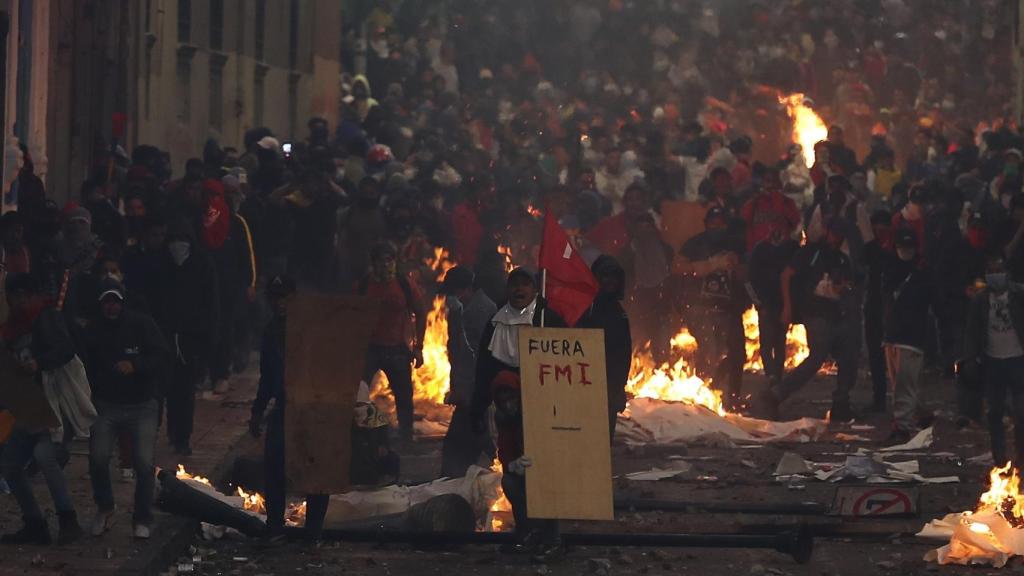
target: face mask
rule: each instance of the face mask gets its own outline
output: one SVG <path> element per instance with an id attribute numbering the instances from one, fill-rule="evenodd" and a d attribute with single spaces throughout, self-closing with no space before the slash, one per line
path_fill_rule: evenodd
<path id="1" fill-rule="evenodd" d="M 1006 273 L 991 273 L 985 275 L 985 283 L 992 291 L 999 292 L 1005 292 L 1008 288 L 1009 283 Z"/>
<path id="2" fill-rule="evenodd" d="M 168 243 L 168 249 L 172 259 L 177 266 L 183 265 L 190 255 L 190 243 L 182 241 L 177 241 Z"/>
<path id="3" fill-rule="evenodd" d="M 916 255 L 916 250 L 913 248 L 909 248 L 897 247 L 897 254 L 900 259 L 905 262 L 913 261 Z"/>

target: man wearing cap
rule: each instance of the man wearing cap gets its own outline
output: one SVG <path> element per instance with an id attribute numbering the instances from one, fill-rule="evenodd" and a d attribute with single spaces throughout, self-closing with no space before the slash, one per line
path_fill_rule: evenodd
<path id="1" fill-rule="evenodd" d="M 488 437 L 475 435 L 470 417 L 478 349 L 483 333 L 497 309 L 493 301 L 475 285 L 475 275 L 467 267 L 457 266 L 446 273 L 441 290 L 446 297 L 448 332 L 448 356 L 451 367 L 450 376 L 450 391 L 446 402 L 456 407 L 444 441 L 442 452 L 442 476 L 462 477 L 469 466 L 478 462 L 480 455 L 489 443 Z"/>
<path id="2" fill-rule="evenodd" d="M 686 312 L 688 322 L 699 345 L 701 369 L 727 392 L 729 402 L 738 400 L 742 382 L 742 371 L 745 358 L 745 342 L 742 324 L 742 314 L 746 301 L 742 286 L 744 274 L 741 262 L 743 251 L 743 237 L 730 231 L 730 221 L 726 210 L 716 205 L 711 207 L 705 215 L 705 231 L 687 241 L 680 251 L 681 258 L 675 263 L 674 272 L 684 274 L 686 291 L 693 297 L 686 300 L 693 303 Z"/>
<path id="3" fill-rule="evenodd" d="M 127 431 L 132 441 L 136 485 L 133 514 L 133 532 L 136 538 L 148 538 L 152 519 L 151 507 L 155 482 L 154 469 L 154 454 L 159 414 L 157 399 L 160 376 L 170 360 L 170 352 L 161 332 L 154 320 L 141 312 L 126 308 L 124 288 L 118 280 L 107 276 L 99 284 L 99 315 L 88 327 L 87 367 L 98 417 L 91 430 L 89 467 L 94 499 L 98 510 L 92 529 L 93 534 L 98 536 L 107 530 L 116 508 L 111 485 L 109 462 L 119 434 Z"/>
<path id="4" fill-rule="evenodd" d="M 896 231 L 894 241 L 896 256 L 889 255 L 882 276 L 882 289 L 885 300 L 884 343 L 888 377 L 893 397 L 893 428 L 890 440 L 895 443 L 905 443 L 917 431 L 920 385 L 924 361 L 924 350 L 928 337 L 929 307 L 933 299 L 933 288 L 929 272 L 921 268 L 918 253 L 918 240 L 915 233 L 908 227 Z"/>

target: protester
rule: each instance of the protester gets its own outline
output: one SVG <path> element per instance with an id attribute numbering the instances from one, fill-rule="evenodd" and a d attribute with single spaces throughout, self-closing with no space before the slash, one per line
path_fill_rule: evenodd
<path id="1" fill-rule="evenodd" d="M 267 421 L 264 455 L 267 519 L 267 526 L 273 531 L 281 531 L 284 526 L 287 489 L 285 471 L 285 441 L 284 420 L 286 395 L 285 386 L 285 343 L 288 300 L 296 291 L 294 280 L 287 276 L 279 275 L 269 279 L 266 295 L 272 308 L 272 318 L 264 331 L 260 354 L 260 378 L 257 394 L 252 406 L 249 428 L 252 435 L 257 438 L 262 434 L 264 421 Z M 306 509 L 305 532 L 313 540 L 319 540 L 328 506 L 329 494 L 306 495 Z M 267 417 L 266 410 L 272 400 L 274 406 Z"/>
<path id="2" fill-rule="evenodd" d="M 488 323 L 498 309 L 493 301 L 475 285 L 475 276 L 468 268 L 457 266 L 446 273 L 441 289 L 446 298 L 448 331 L 447 352 L 451 368 L 449 380 L 450 391 L 446 402 L 455 407 L 442 450 L 442 476 L 453 477 L 464 476 L 467 468 L 471 465 L 479 463 L 481 454 L 492 449 L 489 437 L 474 434 L 471 413 L 477 361 L 480 342 Z"/>
<path id="3" fill-rule="evenodd" d="M 164 336 L 168 341 L 174 359 L 172 373 L 166 394 L 167 416 L 167 434 L 176 454 L 190 456 L 196 391 L 209 360 L 210 352 L 217 341 L 220 312 L 219 280 L 214 266 L 209 256 L 198 243 L 193 229 L 180 220 L 168 233 L 167 249 L 162 276 L 166 282 L 163 292 L 159 318 Z"/>
<path id="4" fill-rule="evenodd" d="M 92 534 L 98 536 L 108 529 L 115 510 L 115 506 L 110 477 L 109 462 L 119 434 L 129 434 L 136 486 L 133 513 L 133 533 L 136 538 L 149 539 L 152 516 L 151 509 L 155 482 L 154 457 L 159 411 L 157 399 L 160 376 L 172 359 L 167 344 L 152 317 L 127 307 L 125 291 L 118 279 L 109 277 L 100 282 L 98 300 L 100 307 L 99 315 L 89 324 L 87 362 L 89 378 L 98 415 L 90 435 L 89 471 L 98 512 L 92 527 Z"/>
<path id="5" fill-rule="evenodd" d="M 381 300 L 381 308 L 377 323 L 371 336 L 364 376 L 365 382 L 371 382 L 378 369 L 386 375 L 395 401 L 401 440 L 412 441 L 413 411 L 412 366 L 420 367 L 423 363 L 423 339 L 426 326 L 426 314 L 419 288 L 405 277 L 397 274 L 396 263 L 397 254 L 394 246 L 388 243 L 381 243 L 374 246 L 370 256 L 372 272 L 358 282 L 357 293 Z M 415 333 L 410 336 L 407 329 L 413 317 L 415 321 Z M 408 343 L 411 339 L 414 343 L 411 350 Z"/>
<path id="6" fill-rule="evenodd" d="M 998 254 L 989 258 L 985 280 L 986 288 L 978 292 L 972 300 L 967 321 L 964 369 L 976 373 L 981 372 L 984 378 L 988 428 L 993 460 L 1000 465 L 1010 460 L 1006 445 L 1005 415 L 1007 391 L 1011 396 L 1010 413 L 1015 422 L 1024 422 L 1024 391 L 1020 388 L 1024 380 L 1024 350 L 1022 346 L 1024 331 L 1024 304 L 1020 287 L 1009 280 L 1003 258 Z M 1024 454 L 1024 426 L 1014 426 L 1015 461 L 1020 461 Z"/>
<path id="7" fill-rule="evenodd" d="M 577 327 L 599 329 L 603 331 L 608 392 L 609 433 L 613 443 L 618 415 L 625 410 L 627 401 L 626 389 L 631 363 L 633 349 L 629 319 L 621 303 L 624 296 L 625 284 L 625 271 L 611 256 L 601 256 L 590 266 L 600 286 L 600 291 L 589 308 L 577 323 Z"/>
<path id="8" fill-rule="evenodd" d="M 775 221 L 767 239 L 758 242 L 750 253 L 748 265 L 749 281 L 758 315 L 759 349 L 765 374 L 771 381 L 776 382 L 782 380 L 787 353 L 786 342 L 787 327 L 782 323 L 783 299 L 780 283 L 781 276 L 799 248 L 799 244 L 787 234 L 788 226 L 779 221 Z"/>
<path id="9" fill-rule="evenodd" d="M 57 455 L 57 444 L 63 437 L 63 428 L 33 430 L 16 424 L 11 436 L 4 445 L 0 459 L 2 474 L 17 502 L 22 514 L 24 525 L 19 531 L 0 537 L 0 543 L 20 545 L 29 544 L 49 545 L 51 537 L 46 519 L 38 505 L 25 469 L 30 460 L 35 462 L 46 481 L 59 521 L 58 545 L 67 545 L 78 539 L 82 533 L 67 482 Z M 56 371 L 76 360 L 74 346 L 59 311 L 54 307 L 54 303 L 41 294 L 36 279 L 26 274 L 14 274 L 6 279 L 5 291 L 11 313 L 2 330 L 3 343 L 8 353 L 12 354 L 24 372 L 31 375 L 34 385 L 39 386 L 51 406 L 60 405 L 55 396 L 59 391 L 46 385 Z M 91 422 L 87 414 L 73 420 Z M 65 414 L 63 410 L 54 415 L 59 419 Z M 84 401 L 88 403 L 88 390 Z"/>

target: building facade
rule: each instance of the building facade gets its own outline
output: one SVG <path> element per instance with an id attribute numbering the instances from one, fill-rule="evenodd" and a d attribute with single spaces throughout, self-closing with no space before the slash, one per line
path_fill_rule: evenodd
<path id="1" fill-rule="evenodd" d="M 320 115 L 335 124 L 339 89 L 342 13 L 340 0 L 0 0 L 0 82 L 4 105 L 0 128 L 4 138 L 3 182 L 5 194 L 23 162 L 20 144 L 28 151 L 51 196 L 59 202 L 75 199 L 81 182 L 107 160 L 114 141 L 127 152 L 142 142 L 169 151 L 177 174 L 189 157 L 199 156 L 205 141 L 212 137 L 225 146 L 241 147 L 245 130 L 266 125 L 284 140 L 304 137 L 307 118 Z M 123 115 L 123 130 L 116 134 L 114 115 Z M 5 209 L 14 200 L 5 195 Z"/>

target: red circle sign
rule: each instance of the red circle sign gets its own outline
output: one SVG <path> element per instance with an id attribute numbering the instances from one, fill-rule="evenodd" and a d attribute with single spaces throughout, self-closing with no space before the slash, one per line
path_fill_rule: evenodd
<path id="1" fill-rule="evenodd" d="M 853 515 L 858 516 L 909 514 L 912 512 L 912 505 L 908 496 L 902 491 L 886 488 L 880 488 L 863 493 L 853 504 Z"/>

